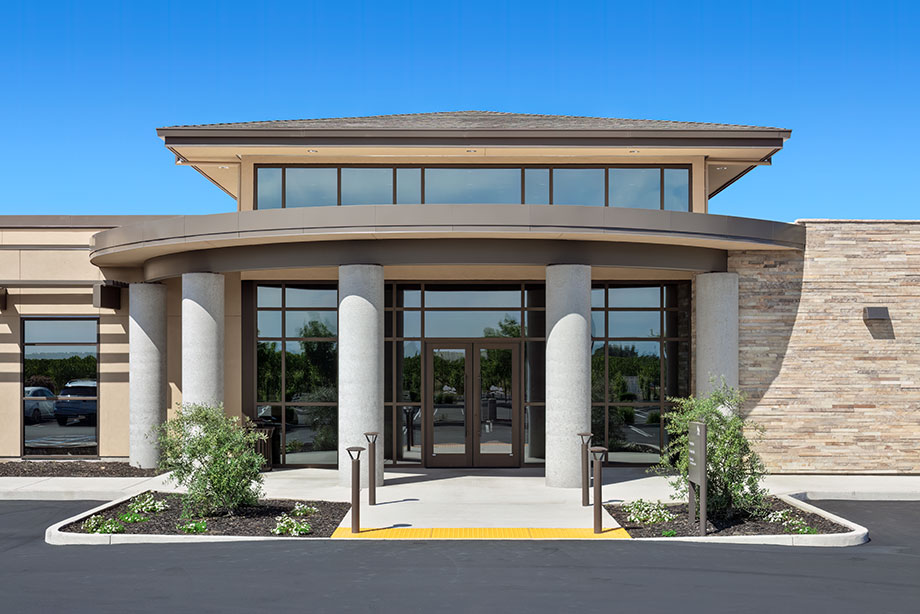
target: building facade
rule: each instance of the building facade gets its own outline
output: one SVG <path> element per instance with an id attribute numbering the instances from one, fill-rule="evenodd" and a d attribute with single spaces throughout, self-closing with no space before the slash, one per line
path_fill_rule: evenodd
<path id="1" fill-rule="evenodd" d="M 470 112 L 172 127 L 157 131 L 180 165 L 192 167 L 238 201 L 237 212 L 198 216 L 0 216 L 0 387 L 3 393 L 0 457 L 125 457 L 138 466 L 152 466 L 158 456 L 149 432 L 181 403 L 223 403 L 226 412 L 273 427 L 273 462 L 279 466 L 337 467 L 346 447 L 364 442 L 364 432 L 380 432 L 378 480 L 385 464 L 419 464 L 429 467 L 545 467 L 549 486 L 578 486 L 580 432 L 590 430 L 613 464 L 654 464 L 666 439 L 661 424 L 673 397 L 704 393 L 721 377 L 747 394 L 747 417 L 766 429 L 760 452 L 775 472 L 917 472 L 920 468 L 918 324 L 911 317 L 920 291 L 920 226 L 911 222 L 801 221 L 795 224 L 708 214 L 708 199 L 779 153 L 790 131 L 749 126 Z"/>

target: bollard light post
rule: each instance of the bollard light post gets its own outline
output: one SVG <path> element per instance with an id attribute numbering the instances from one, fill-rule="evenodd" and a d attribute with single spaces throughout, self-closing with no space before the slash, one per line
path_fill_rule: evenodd
<path id="1" fill-rule="evenodd" d="M 360 532 L 360 454 L 366 448 L 358 446 L 353 446 L 346 449 L 351 459 L 352 463 L 352 514 L 351 533 L 355 534 Z"/>
<path id="2" fill-rule="evenodd" d="M 379 433 L 377 432 L 366 432 L 364 435 L 368 443 L 368 462 L 369 484 L 369 493 L 368 500 L 370 506 L 376 506 L 376 443 Z"/>
<path id="3" fill-rule="evenodd" d="M 594 533 L 598 534 L 603 532 L 602 502 L 602 461 L 608 449 L 604 447 L 597 446 L 589 448 L 594 460 Z"/>
<path id="4" fill-rule="evenodd" d="M 582 479 L 582 506 L 589 506 L 589 449 L 592 436 L 592 432 L 581 432 L 577 434 L 581 439 L 582 444 L 581 451 Z"/>

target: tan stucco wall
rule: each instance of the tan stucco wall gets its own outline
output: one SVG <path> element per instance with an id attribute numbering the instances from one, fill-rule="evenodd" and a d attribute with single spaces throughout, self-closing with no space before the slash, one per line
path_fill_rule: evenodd
<path id="1" fill-rule="evenodd" d="M 765 427 L 765 438 L 759 449 L 769 470 L 776 472 L 829 473 L 920 473 L 920 320 L 917 316 L 920 303 L 920 222 L 807 222 L 807 242 L 805 252 L 731 252 L 727 267 L 739 274 L 740 386 L 748 398 L 748 419 Z M 891 322 L 867 322 L 862 319 L 864 306 L 886 306 L 890 312 Z"/>
<path id="2" fill-rule="evenodd" d="M 9 283 L 7 309 L 0 313 L 0 457 L 20 457 L 22 428 L 21 318 L 27 316 L 99 316 L 100 347 L 98 420 L 99 454 L 104 457 L 120 457 L 128 455 L 128 371 L 127 292 L 123 290 L 121 310 L 101 309 L 92 307 L 92 286 L 72 287 L 34 286 L 42 281 L 55 282 L 80 282 L 101 281 L 107 277 L 89 261 L 89 238 L 101 229 L 73 228 L 0 228 L 0 279 Z M 27 283 L 28 287 L 13 287 L 17 281 Z"/>

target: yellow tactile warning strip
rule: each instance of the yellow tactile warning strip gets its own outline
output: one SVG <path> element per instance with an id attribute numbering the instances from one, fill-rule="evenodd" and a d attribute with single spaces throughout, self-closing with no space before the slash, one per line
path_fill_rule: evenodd
<path id="1" fill-rule="evenodd" d="M 474 540 L 547 539 L 629 539 L 630 537 L 626 530 L 621 528 L 609 529 L 599 534 L 595 534 L 592 529 L 570 528 L 397 528 L 363 529 L 360 533 L 352 534 L 349 527 L 339 527 L 334 532 L 331 538 L 372 539 L 451 539 Z"/>

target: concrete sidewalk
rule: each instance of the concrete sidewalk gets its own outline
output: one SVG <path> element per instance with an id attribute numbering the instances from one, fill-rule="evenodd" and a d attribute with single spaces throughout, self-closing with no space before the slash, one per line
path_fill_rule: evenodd
<path id="1" fill-rule="evenodd" d="M 165 484 L 165 476 L 131 478 L 127 477 L 0 477 L 0 500 L 91 500 L 108 501 L 143 492 L 147 490 L 174 490 Z"/>

